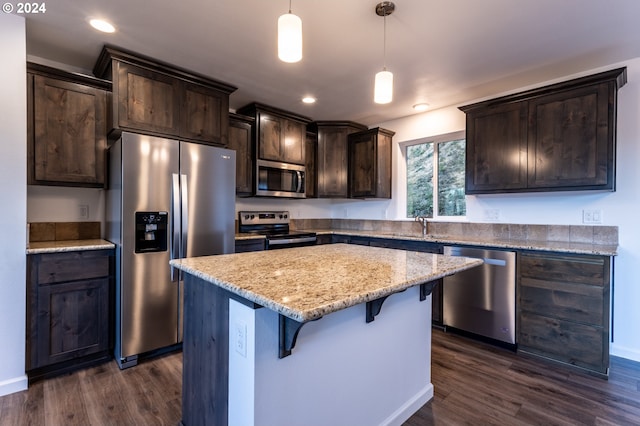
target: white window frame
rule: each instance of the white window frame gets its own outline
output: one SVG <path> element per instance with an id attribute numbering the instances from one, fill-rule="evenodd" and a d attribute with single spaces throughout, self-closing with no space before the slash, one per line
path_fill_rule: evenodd
<path id="1" fill-rule="evenodd" d="M 403 205 L 404 212 L 403 214 L 405 218 L 410 219 L 407 215 L 407 194 L 406 190 L 407 184 L 407 147 L 427 143 L 434 143 L 434 152 L 433 156 L 434 164 L 434 174 L 436 177 L 434 180 L 433 191 L 434 196 L 433 203 L 433 217 L 429 220 L 440 221 L 467 221 L 467 216 L 446 216 L 437 214 L 439 210 L 438 201 L 438 181 L 437 176 L 438 170 L 438 152 L 437 145 L 441 143 L 449 142 L 457 140 L 466 139 L 466 134 L 464 130 L 452 132 L 414 140 L 406 142 L 400 144 L 401 152 L 404 159 L 404 177 L 405 195 Z M 466 195 L 465 202 L 467 202 Z"/>

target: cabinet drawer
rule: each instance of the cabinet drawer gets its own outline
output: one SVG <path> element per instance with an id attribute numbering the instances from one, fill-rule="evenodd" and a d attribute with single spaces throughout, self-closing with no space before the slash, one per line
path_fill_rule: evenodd
<path id="1" fill-rule="evenodd" d="M 542 279 L 547 281 L 580 283 L 599 286 L 603 286 L 608 283 L 609 275 L 609 264 L 606 258 L 602 256 L 556 256 L 558 255 L 550 256 L 534 254 L 525 254 L 520 257 L 520 276 L 537 279 Z"/>
<path id="2" fill-rule="evenodd" d="M 258 239 L 254 240 L 235 240 L 235 253 L 239 253 L 257 251 L 261 251 L 265 250 L 266 243 L 266 239 Z"/>
<path id="3" fill-rule="evenodd" d="M 521 310 L 566 320 L 600 326 L 604 326 L 604 314 L 603 310 L 604 290 L 602 286 L 596 286 L 522 278 L 521 281 L 519 301 Z"/>
<path id="4" fill-rule="evenodd" d="M 518 340 L 518 350 L 542 356 L 581 367 L 595 370 L 605 374 L 608 366 L 608 354 L 605 350 L 607 342 L 605 328 L 575 323 L 526 312 L 521 312 Z"/>
<path id="5" fill-rule="evenodd" d="M 109 276 L 109 251 L 86 251 L 82 252 L 76 252 L 45 254 L 41 255 L 37 265 L 37 284 L 50 284 L 58 282 L 62 282 L 104 277 Z"/>

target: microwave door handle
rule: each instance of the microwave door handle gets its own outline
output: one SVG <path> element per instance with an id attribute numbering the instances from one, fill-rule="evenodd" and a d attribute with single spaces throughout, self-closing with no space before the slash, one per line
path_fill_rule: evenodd
<path id="1" fill-rule="evenodd" d="M 296 192 L 299 193 L 301 192 L 302 183 L 303 181 L 302 179 L 302 175 L 300 171 L 296 171 L 297 181 L 297 187 Z"/>
<path id="2" fill-rule="evenodd" d="M 171 201 L 172 209 L 171 213 L 172 223 L 170 237 L 171 235 L 170 250 L 170 259 L 179 259 L 180 229 L 180 187 L 178 174 L 172 174 L 172 194 Z M 170 268 L 170 278 L 172 282 L 176 282 L 176 268 L 172 266 Z"/>

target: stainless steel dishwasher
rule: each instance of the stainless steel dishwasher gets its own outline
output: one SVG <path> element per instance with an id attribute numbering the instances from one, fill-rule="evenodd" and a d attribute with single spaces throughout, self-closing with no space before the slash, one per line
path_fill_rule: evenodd
<path id="1" fill-rule="evenodd" d="M 515 283 L 516 277 L 515 252 L 451 246 L 444 246 L 444 255 L 473 257 L 485 260 L 483 265 L 444 278 L 443 289 L 443 324 L 447 327 L 451 327 L 510 344 L 515 344 Z"/>

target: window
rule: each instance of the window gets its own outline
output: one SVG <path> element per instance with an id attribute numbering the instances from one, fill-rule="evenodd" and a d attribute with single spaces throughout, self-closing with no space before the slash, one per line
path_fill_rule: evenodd
<path id="1" fill-rule="evenodd" d="M 429 217 L 450 216 L 466 216 L 466 208 L 464 187 L 465 171 L 465 145 L 464 132 L 458 132 L 420 141 L 405 146 L 405 155 L 407 166 L 407 217 L 425 216 Z"/>

